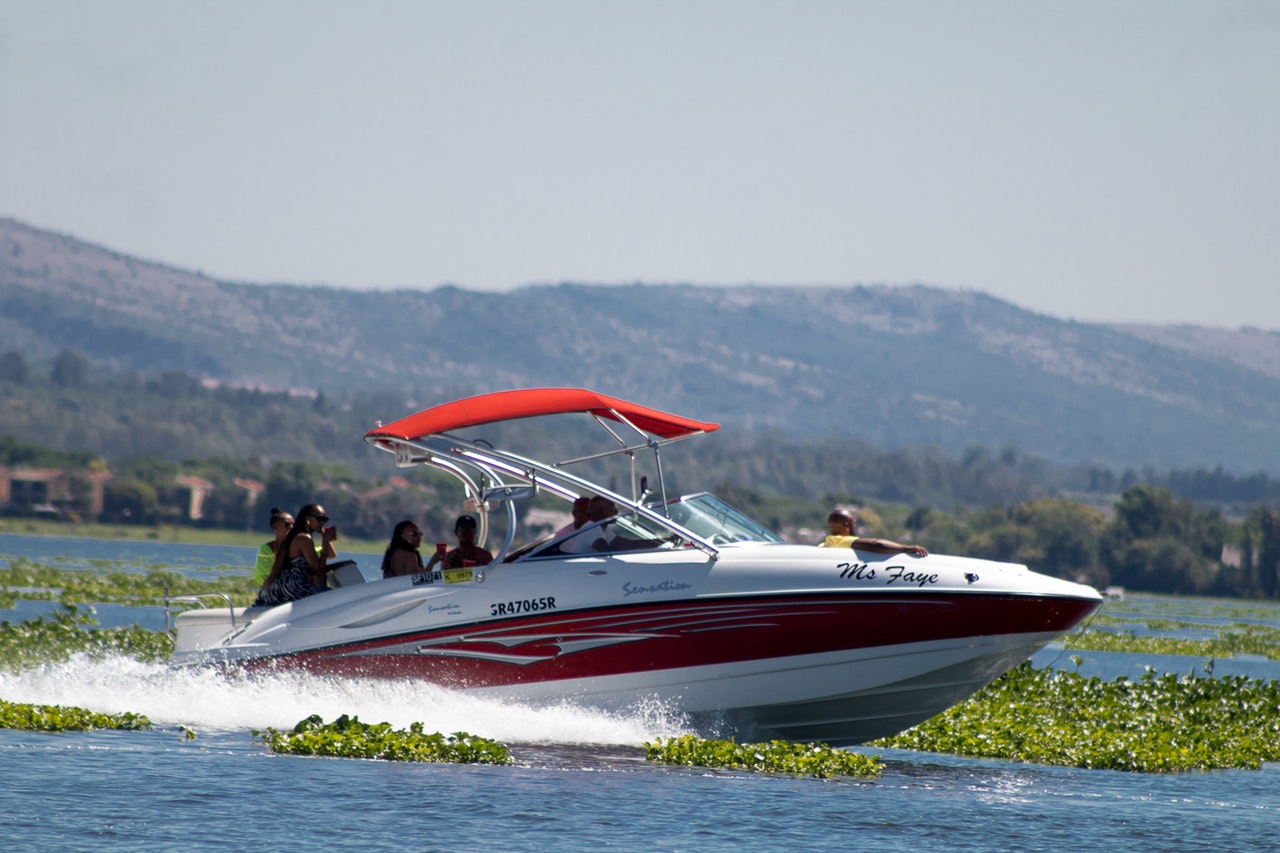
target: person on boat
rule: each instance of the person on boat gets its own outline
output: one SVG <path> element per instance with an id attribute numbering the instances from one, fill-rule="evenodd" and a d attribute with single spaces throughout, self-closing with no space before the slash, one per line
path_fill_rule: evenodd
<path id="1" fill-rule="evenodd" d="M 565 553 L 590 553 L 610 550 L 610 541 L 601 524 L 591 529 L 560 544 L 560 550 Z M 618 513 L 614 501 L 599 495 L 590 498 L 587 505 L 586 520 L 583 526 L 613 518 Z"/>
<path id="2" fill-rule="evenodd" d="M 581 554 L 649 549 L 660 547 L 664 540 L 647 538 L 637 539 L 619 532 L 619 528 L 606 523 L 600 523 L 560 544 L 561 553 Z M 590 499 L 587 514 L 587 523 L 606 522 L 618 515 L 617 506 L 611 499 L 598 495 Z"/>
<path id="3" fill-rule="evenodd" d="M 421 573 L 425 569 L 419 549 L 423 534 L 421 529 L 411 520 L 404 520 L 395 525 L 390 543 L 384 553 L 381 567 L 383 578 L 388 578 Z"/>
<path id="4" fill-rule="evenodd" d="M 293 515 L 274 506 L 270 512 L 270 520 L 269 525 L 275 534 L 275 538 L 261 545 L 257 554 L 253 578 L 254 584 L 260 588 L 266 581 L 274 565 L 276 550 L 296 521 Z M 315 543 L 318 555 L 321 548 L 326 550 L 326 557 L 330 560 L 336 557 L 336 550 L 332 541 L 325 547 L 318 539 Z"/>
<path id="5" fill-rule="evenodd" d="M 269 526 L 274 534 L 274 538 L 260 546 L 257 554 L 253 578 L 254 584 L 260 588 L 264 584 L 272 569 L 277 548 L 294 524 L 294 515 L 273 506 L 270 511 Z"/>
<path id="6" fill-rule="evenodd" d="M 837 508 L 830 513 L 827 519 L 829 534 L 818 546 L 829 547 L 850 548 L 884 554 L 895 553 L 905 553 L 920 557 L 928 556 L 927 550 L 920 545 L 904 544 L 885 539 L 858 537 L 856 533 L 856 517 L 849 509 Z"/>
<path id="7" fill-rule="evenodd" d="M 467 563 L 478 566 L 488 565 L 493 559 L 492 553 L 476 545 L 477 527 L 477 520 L 472 515 L 462 515 L 456 520 L 454 530 L 459 542 L 457 547 L 447 552 L 442 563 L 442 569 L 454 569 L 463 567 Z"/>
<path id="8" fill-rule="evenodd" d="M 588 509 L 592 498 L 583 496 L 574 500 L 571 511 L 572 519 L 570 523 L 557 530 L 553 535 L 552 539 L 557 539 L 583 527 L 588 521 Z"/>
<path id="9" fill-rule="evenodd" d="M 298 512 L 295 522 L 276 549 L 272 570 L 254 602 L 254 606 L 274 606 L 326 591 L 327 558 L 333 550 L 332 543 L 337 535 L 336 527 L 325 527 L 329 519 L 321 505 L 308 503 Z"/>

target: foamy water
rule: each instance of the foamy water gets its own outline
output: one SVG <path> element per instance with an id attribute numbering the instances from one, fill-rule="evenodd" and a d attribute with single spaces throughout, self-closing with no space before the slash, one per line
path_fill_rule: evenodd
<path id="1" fill-rule="evenodd" d="M 504 742 L 639 746 L 644 742 L 681 733 L 681 717 L 654 703 L 616 714 L 573 706 L 535 707 L 481 698 L 420 681 L 387 681 L 314 676 L 303 673 L 228 675 L 209 669 L 181 669 L 119 657 L 95 660 L 80 655 L 69 661 L 16 674 L 0 673 L 0 695 L 10 702 L 76 706 L 108 714 L 130 712 L 144 714 L 157 726 L 184 726 L 198 730 L 285 729 L 315 713 L 327 721 L 346 713 L 368 723 L 387 722 L 400 729 L 421 721 L 428 731 L 466 732 Z"/>

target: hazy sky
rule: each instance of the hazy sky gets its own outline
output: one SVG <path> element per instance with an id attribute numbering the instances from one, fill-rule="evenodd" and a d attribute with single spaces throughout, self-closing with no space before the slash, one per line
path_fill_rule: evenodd
<path id="1" fill-rule="evenodd" d="M 1280 328 L 1280 0 L 849 2 L 676 0 L 672 2 L 411 2 L 407 0 L 0 0 L 0 214 L 139 256 L 238 281 L 493 289 L 545 282 L 918 283 L 985 291 L 1045 314 L 1079 319 Z"/>

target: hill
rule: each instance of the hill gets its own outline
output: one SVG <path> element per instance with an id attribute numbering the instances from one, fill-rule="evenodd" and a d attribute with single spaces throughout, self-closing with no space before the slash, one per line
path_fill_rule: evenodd
<path id="1" fill-rule="evenodd" d="M 0 218 L 0 348 L 47 358 L 67 347 L 120 371 L 177 371 L 233 386 L 344 392 L 394 389 L 393 403 L 367 414 L 366 424 L 465 393 L 532 385 L 580 385 L 743 430 L 776 430 L 795 439 L 844 435 L 886 448 L 932 444 L 957 456 L 972 447 L 1014 447 L 1055 464 L 1280 472 L 1280 335 L 1264 331 L 1086 324 L 1040 315 L 984 294 L 925 286 L 766 287 L 540 285 L 498 294 L 447 287 L 432 290 L 360 291 L 315 286 L 232 283 L 122 255 L 72 238 Z"/>

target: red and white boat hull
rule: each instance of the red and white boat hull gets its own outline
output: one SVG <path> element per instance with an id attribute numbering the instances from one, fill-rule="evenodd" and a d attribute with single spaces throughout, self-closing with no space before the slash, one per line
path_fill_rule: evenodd
<path id="1" fill-rule="evenodd" d="M 686 715 L 699 727 L 727 727 L 745 737 L 823 740 L 835 744 L 855 743 L 900 731 L 942 710 L 985 685 L 1088 616 L 1101 601 L 1092 590 L 1015 568 L 1005 589 L 981 590 L 984 580 L 965 581 L 973 562 L 932 556 L 912 563 L 955 582 L 931 589 L 877 585 L 809 593 L 717 593 L 688 598 L 656 598 L 672 589 L 695 584 L 667 581 L 649 586 L 657 600 L 615 605 L 533 594 L 547 577 L 501 578 L 456 589 L 415 587 L 398 580 L 399 593 L 339 603 L 340 590 L 270 611 L 229 642 L 204 650 L 215 659 L 250 669 L 298 669 L 321 675 L 421 680 L 501 698 L 539 703 L 565 701 L 619 710 L 655 700 Z M 654 571 L 635 555 L 627 559 L 582 558 L 574 562 L 591 577 Z M 831 567 L 811 579 L 838 577 L 835 554 L 805 547 L 803 556 Z M 743 572 L 728 559 L 708 574 L 705 567 L 686 567 L 709 589 L 713 574 Z M 492 614 L 510 609 L 532 613 L 466 621 L 465 613 Z M 433 609 L 451 619 L 428 625 Z M 986 563 L 985 572 L 997 582 L 1002 574 Z M 1042 593 L 1016 587 L 1046 585 Z M 881 574 L 895 561 L 880 560 Z"/>

